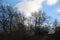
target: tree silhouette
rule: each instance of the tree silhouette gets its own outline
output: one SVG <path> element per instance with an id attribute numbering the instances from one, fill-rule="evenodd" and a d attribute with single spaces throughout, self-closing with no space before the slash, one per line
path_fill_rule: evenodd
<path id="1" fill-rule="evenodd" d="M 39 33 L 40 31 L 41 24 L 45 22 L 43 21 L 46 21 L 46 17 L 45 13 L 40 10 L 39 12 L 36 12 L 32 14 L 33 18 L 36 18 L 34 19 L 35 21 L 35 29 L 36 33 Z"/>

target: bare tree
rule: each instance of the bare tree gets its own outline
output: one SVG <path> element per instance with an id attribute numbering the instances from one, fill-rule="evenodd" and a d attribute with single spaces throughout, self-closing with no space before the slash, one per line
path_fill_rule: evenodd
<path id="1" fill-rule="evenodd" d="M 58 20 L 56 18 L 53 23 L 54 26 L 56 27 L 58 23 Z"/>
<path id="2" fill-rule="evenodd" d="M 36 33 L 39 33 L 40 31 L 41 24 L 46 21 L 46 17 L 45 13 L 40 10 L 39 12 L 36 12 L 32 14 L 33 17 L 35 21 L 34 20 L 35 24 L 35 29 Z"/>
<path id="3" fill-rule="evenodd" d="M 14 18 L 13 17 L 15 17 L 16 18 L 17 15 L 14 13 L 14 9 L 11 6 L 8 6 L 8 5 L 2 5 L 0 6 L 0 13 L 1 15 L 0 15 L 0 22 L 2 26 L 4 31 L 7 31 L 7 29 L 9 27 L 9 29 L 11 30 L 12 25 L 13 26 L 13 20 Z M 9 26 L 7 27 L 7 26 Z"/>
<path id="4" fill-rule="evenodd" d="M 40 23 L 41 24 L 46 20 L 46 16 L 44 12 L 41 11 L 33 13 L 33 16 L 35 19 L 34 18 L 35 22 L 35 26 L 39 25 L 40 27 Z"/>

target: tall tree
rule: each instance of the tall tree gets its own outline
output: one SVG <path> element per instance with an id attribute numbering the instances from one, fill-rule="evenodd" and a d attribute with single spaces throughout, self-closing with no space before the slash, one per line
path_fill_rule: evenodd
<path id="1" fill-rule="evenodd" d="M 35 19 L 34 18 L 35 22 L 35 26 L 39 25 L 39 26 L 46 20 L 46 16 L 44 12 L 40 11 L 38 12 L 36 12 L 32 14 Z"/>
<path id="2" fill-rule="evenodd" d="M 54 26 L 56 27 L 58 23 L 58 20 L 56 18 L 53 23 Z"/>
<path id="3" fill-rule="evenodd" d="M 36 34 L 40 33 L 40 27 L 41 27 L 41 25 L 43 22 L 45 22 L 46 19 L 46 16 L 45 13 L 40 10 L 39 12 L 36 12 L 32 14 L 33 18 L 35 19 L 33 20 L 35 22 L 35 32 L 36 32 Z M 35 21 L 34 20 L 35 20 Z"/>

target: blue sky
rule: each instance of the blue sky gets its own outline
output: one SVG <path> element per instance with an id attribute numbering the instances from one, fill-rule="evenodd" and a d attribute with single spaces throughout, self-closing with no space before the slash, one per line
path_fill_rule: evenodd
<path id="1" fill-rule="evenodd" d="M 59 9 L 60 9 L 60 0 L 57 1 L 57 2 L 54 4 L 53 3 L 50 5 L 47 4 L 47 1 L 46 1 L 42 4 L 42 10 L 46 13 L 46 15 L 50 16 L 57 19 L 60 20 L 60 10 Z M 7 3 L 13 7 L 16 6 L 16 4 L 20 3 L 21 2 L 21 0 L 7 0 L 3 2 L 5 2 Z M 53 1 L 53 0 L 52 0 Z M 52 4 L 53 4 L 53 5 Z M 58 10 L 59 10 L 59 11 Z"/>
<path id="2" fill-rule="evenodd" d="M 59 1 L 55 4 L 51 6 L 50 6 L 45 3 L 43 5 L 43 9 L 42 9 L 47 15 L 57 19 L 60 20 L 60 12 L 56 12 L 58 11 L 56 9 L 60 8 L 60 0 L 57 0 Z"/>

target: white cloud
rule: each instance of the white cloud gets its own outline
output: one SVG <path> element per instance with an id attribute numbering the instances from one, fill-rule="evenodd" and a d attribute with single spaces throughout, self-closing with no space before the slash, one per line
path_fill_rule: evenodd
<path id="1" fill-rule="evenodd" d="M 37 11 L 42 8 L 42 3 L 45 1 L 47 2 L 47 5 L 53 5 L 57 3 L 59 1 L 57 0 L 22 0 L 22 1 L 17 4 L 16 5 L 15 7 L 19 13 L 19 11 L 23 13 L 24 13 L 25 17 L 30 17 L 31 16 L 31 12 L 33 12 Z"/>
<path id="2" fill-rule="evenodd" d="M 39 11 L 37 10 L 41 8 L 42 8 L 42 3 L 45 1 L 43 0 L 21 0 L 23 1 L 19 3 L 14 7 L 17 8 L 17 11 L 23 12 L 25 16 L 26 17 L 30 17 L 31 16 L 31 12 Z"/>
<path id="3" fill-rule="evenodd" d="M 53 5 L 57 3 L 59 1 L 57 0 L 47 0 L 47 5 Z"/>
<path id="4" fill-rule="evenodd" d="M 26 18 L 32 17 L 31 16 L 32 12 L 38 11 L 38 10 L 42 8 L 42 3 L 45 1 L 46 1 L 48 5 L 53 5 L 57 3 L 57 0 L 22 0 L 22 1 L 17 4 L 16 5 L 15 7 L 18 12 L 22 12 L 22 14 L 24 14 Z M 27 23 L 29 22 L 26 20 L 25 23 L 25 24 L 29 25 Z"/>
<path id="5" fill-rule="evenodd" d="M 60 12 L 60 8 L 59 8 L 55 10 L 57 11 L 55 12 Z"/>
<path id="6" fill-rule="evenodd" d="M 42 8 L 42 3 L 45 1 L 43 0 L 23 0 L 15 6 L 16 10 L 19 12 L 19 11 L 23 13 L 21 14 L 24 14 L 26 18 L 28 18 L 32 16 L 32 14 L 31 16 L 32 12 L 35 12 L 36 10 L 36 12 L 40 9 Z M 32 22 L 30 22 L 27 20 L 26 19 L 24 23 L 26 24 L 24 25 L 28 25 L 28 22 L 31 23 L 31 25 L 33 20 L 30 21 Z"/>

